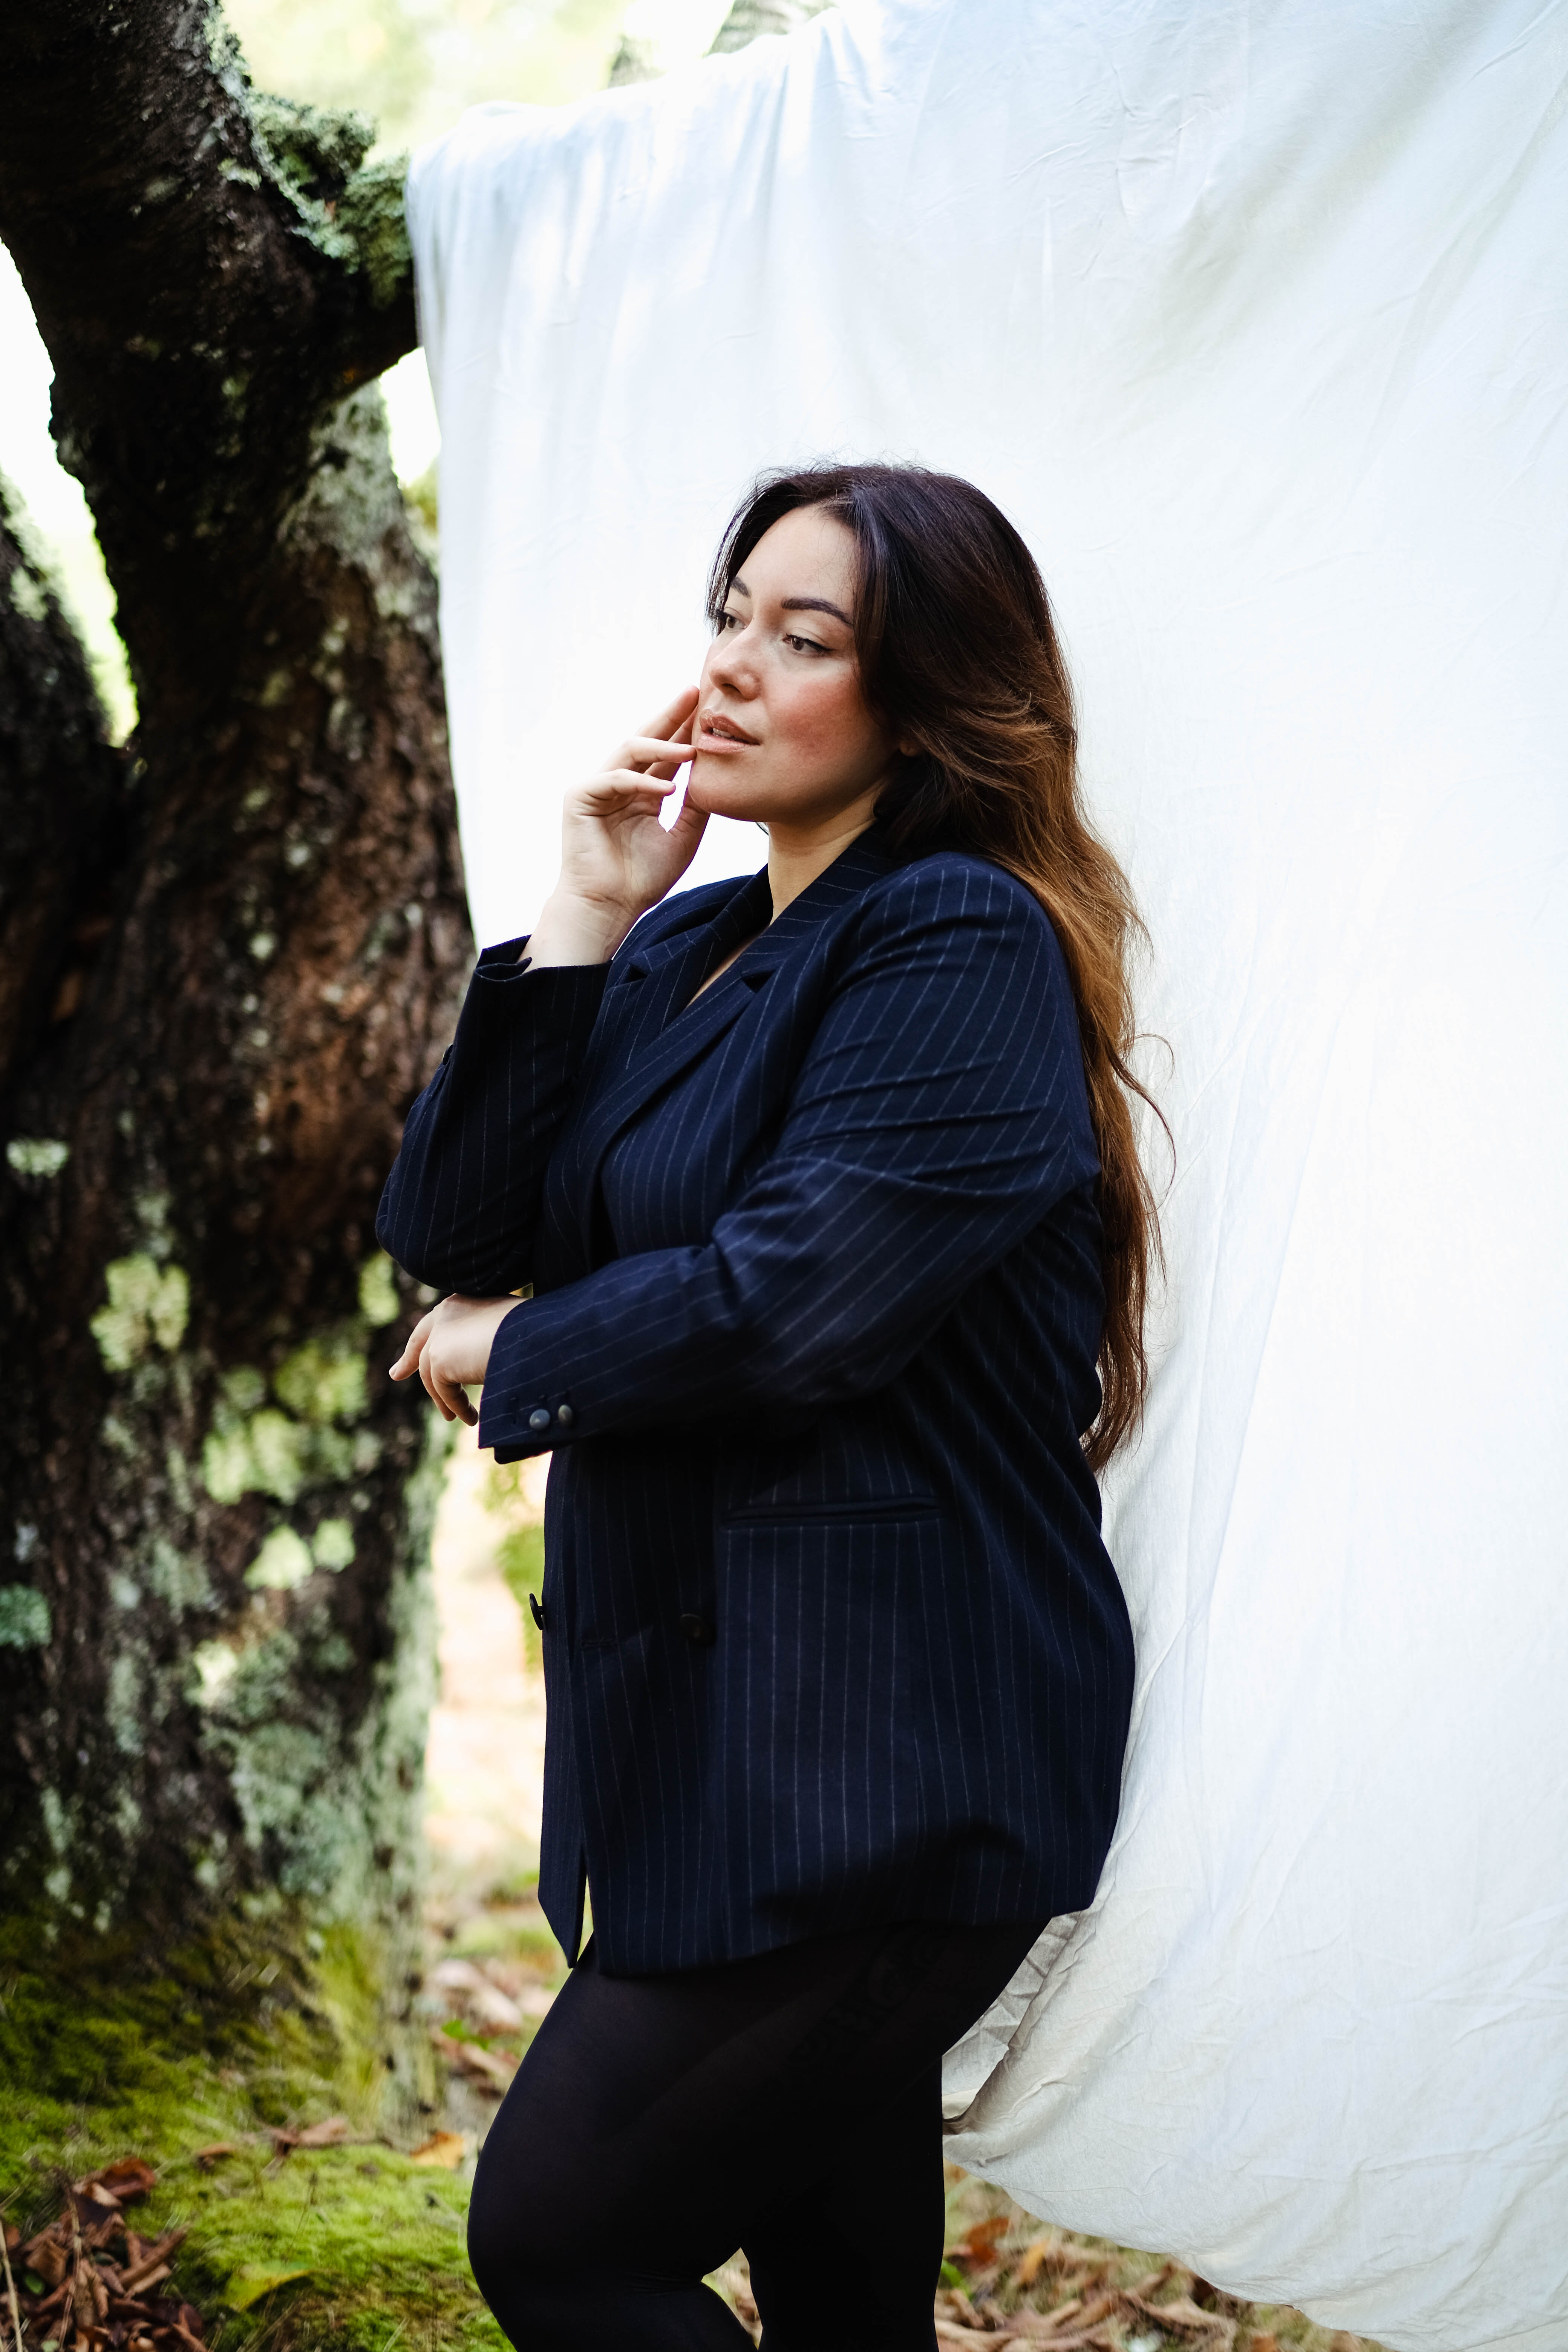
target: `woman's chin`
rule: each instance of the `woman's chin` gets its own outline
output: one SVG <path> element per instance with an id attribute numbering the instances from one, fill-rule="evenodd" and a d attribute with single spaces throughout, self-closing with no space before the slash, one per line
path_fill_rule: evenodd
<path id="1" fill-rule="evenodd" d="M 723 775 L 707 776 L 695 772 L 688 784 L 686 803 L 702 814 L 745 822 L 765 822 L 766 811 L 757 803 L 767 797 L 748 790 L 741 779 Z"/>

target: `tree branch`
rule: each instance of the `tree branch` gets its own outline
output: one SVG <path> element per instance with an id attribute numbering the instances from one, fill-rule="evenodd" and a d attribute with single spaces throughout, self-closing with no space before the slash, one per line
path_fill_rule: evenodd
<path id="1" fill-rule="evenodd" d="M 220 13 L 196 0 L 58 0 L 46 10 L 15 8 L 0 35 L 0 234 L 13 252 L 57 368 L 53 424 L 63 463 L 80 479 L 95 512 L 142 704 L 204 702 L 228 683 L 251 581 L 310 468 L 311 431 L 324 409 L 415 344 L 412 270 L 402 218 L 400 165 L 362 166 L 373 128 L 363 116 L 331 116 L 254 93 Z"/>

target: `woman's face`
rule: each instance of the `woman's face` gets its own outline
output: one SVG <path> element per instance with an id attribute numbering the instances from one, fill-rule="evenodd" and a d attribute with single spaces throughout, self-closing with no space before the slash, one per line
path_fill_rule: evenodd
<path id="1" fill-rule="evenodd" d="M 850 530 L 822 509 L 807 508 L 784 515 L 764 534 L 741 568 L 703 668 L 693 727 L 694 757 L 689 792 L 695 807 L 710 813 L 763 823 L 776 836 L 809 836 L 870 812 L 897 748 L 892 735 L 869 712 L 862 697 L 852 628 L 857 551 Z"/>

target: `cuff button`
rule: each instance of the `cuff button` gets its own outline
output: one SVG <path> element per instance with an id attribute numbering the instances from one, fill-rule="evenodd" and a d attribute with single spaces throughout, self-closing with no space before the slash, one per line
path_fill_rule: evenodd
<path id="1" fill-rule="evenodd" d="M 573 1408 L 568 1403 L 562 1403 L 556 1410 L 555 1419 L 558 1424 L 563 1428 L 571 1426 L 575 1419 Z"/>
<path id="2" fill-rule="evenodd" d="M 547 1409 L 536 1406 L 528 1415 L 528 1425 L 531 1431 L 541 1433 L 548 1429 L 551 1423 L 551 1416 Z"/>

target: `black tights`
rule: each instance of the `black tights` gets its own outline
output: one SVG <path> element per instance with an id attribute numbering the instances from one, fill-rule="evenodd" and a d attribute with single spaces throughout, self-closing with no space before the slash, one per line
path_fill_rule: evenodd
<path id="1" fill-rule="evenodd" d="M 743 2246 L 769 2352 L 930 2351 L 943 2229 L 940 2059 L 1000 1992 L 1041 1931 L 1038 1926 L 977 1928 L 914 1924 L 810 1940 L 746 1960 L 658 1976 L 614 1979 L 599 1973 L 590 1943 L 532 2043 L 487 2137 L 474 2184 L 468 2238 L 476 2279 L 505 2332 L 519 2351 L 740 2352 L 750 2338 L 702 2278 Z M 870 2267 L 877 2284 L 863 2304 L 846 2292 Z"/>

